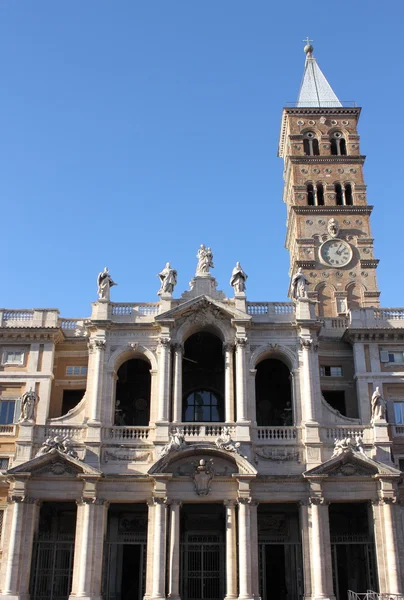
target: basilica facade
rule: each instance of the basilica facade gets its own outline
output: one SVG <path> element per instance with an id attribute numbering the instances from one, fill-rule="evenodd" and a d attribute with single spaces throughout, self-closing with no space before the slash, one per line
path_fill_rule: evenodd
<path id="1" fill-rule="evenodd" d="M 177 273 L 168 262 L 160 273 L 159 302 L 113 302 L 114 282 L 107 268 L 98 276 L 98 296 L 87 319 L 63 319 L 55 309 L 3 309 L 0 313 L 0 516 L 2 520 L 0 600 L 102 600 L 259 600 L 346 600 L 349 591 L 363 593 L 370 589 L 394 599 L 404 594 L 404 309 L 380 308 L 370 218 L 357 125 L 361 109 L 341 103 L 321 71 L 308 44 L 303 81 L 297 103 L 283 110 L 278 154 L 284 161 L 284 200 L 287 210 L 286 246 L 290 254 L 290 302 L 257 302 L 247 298 L 246 273 L 238 262 L 231 275 L 232 297 L 226 297 L 213 275 L 213 250 L 200 245 L 189 290 L 176 294 Z"/>

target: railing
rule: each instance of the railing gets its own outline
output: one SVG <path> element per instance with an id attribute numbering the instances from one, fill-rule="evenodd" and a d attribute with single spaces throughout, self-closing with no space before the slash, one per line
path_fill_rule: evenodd
<path id="1" fill-rule="evenodd" d="M 58 317 L 59 313 L 57 309 L 24 309 L 12 310 L 2 308 L 4 309 L 0 309 L 0 327 L 57 327 Z"/>
<path id="2" fill-rule="evenodd" d="M 214 437 L 218 437 L 222 434 L 223 430 L 226 425 L 222 423 L 218 423 L 211 425 L 200 423 L 182 423 L 177 426 L 183 431 L 185 438 L 197 438 Z M 234 434 L 235 428 L 230 426 L 228 427 L 230 435 Z"/>
<path id="3" fill-rule="evenodd" d="M 362 426 L 331 426 L 329 427 L 322 428 L 322 434 L 324 438 L 324 441 L 334 442 L 336 438 L 337 439 L 342 439 L 348 437 L 354 438 L 357 436 L 364 437 L 364 435 L 366 428 Z"/>
<path id="4" fill-rule="evenodd" d="M 283 427 L 279 426 L 268 427 L 262 426 L 256 426 L 256 432 L 258 440 L 263 440 L 268 441 L 272 440 L 277 442 L 281 441 L 285 441 L 298 442 L 298 431 L 299 431 L 297 427 L 287 426 Z"/>
<path id="5" fill-rule="evenodd" d="M 133 303 L 129 304 L 119 303 L 113 303 L 112 306 L 112 316 L 129 316 L 133 315 L 146 316 L 158 314 L 159 310 L 159 303 Z"/>
<path id="6" fill-rule="evenodd" d="M 347 589 L 347 600 L 404 600 L 404 596 L 401 594 L 390 593 L 386 592 L 384 593 L 380 593 L 370 590 L 364 593 L 358 593 Z"/>
<path id="7" fill-rule="evenodd" d="M 34 316 L 34 310 L 10 310 L 3 312 L 3 322 L 5 323 L 9 321 L 29 321 L 33 320 Z"/>
<path id="8" fill-rule="evenodd" d="M 150 427 L 135 427 L 117 426 L 115 427 L 107 427 L 103 429 L 103 438 L 107 440 L 116 440 L 120 441 L 135 440 L 148 440 L 150 432 Z"/>
<path id="9" fill-rule="evenodd" d="M 324 327 L 327 329 L 345 329 L 349 326 L 349 321 L 347 317 L 343 317 L 331 318 L 327 317 L 322 319 L 324 323 Z"/>
<path id="10" fill-rule="evenodd" d="M 374 318 L 377 320 L 404 320 L 404 308 L 379 308 L 381 309 L 376 308 L 374 311 Z"/>
<path id="11" fill-rule="evenodd" d="M 294 319 L 295 308 L 293 303 L 285 302 L 247 302 L 247 313 L 258 320 L 265 321 L 282 322 L 286 321 L 289 322 Z"/>
<path id="12" fill-rule="evenodd" d="M 404 436 L 404 425 L 393 425 L 392 428 L 393 436 Z"/>
<path id="13" fill-rule="evenodd" d="M 79 324 L 82 325 L 83 321 L 82 319 L 60 319 L 59 322 L 59 326 L 63 329 L 70 330 L 74 330 L 78 328 Z"/>
<path id="14" fill-rule="evenodd" d="M 16 433 L 16 426 L 12 424 L 10 425 L 0 425 L 0 436 L 6 435 L 9 436 L 14 436 Z"/>
<path id="15" fill-rule="evenodd" d="M 66 436 L 72 440 L 82 440 L 85 429 L 84 427 L 62 426 L 45 426 L 43 429 L 43 437 L 45 438 L 58 436 L 61 437 L 66 437 Z"/>

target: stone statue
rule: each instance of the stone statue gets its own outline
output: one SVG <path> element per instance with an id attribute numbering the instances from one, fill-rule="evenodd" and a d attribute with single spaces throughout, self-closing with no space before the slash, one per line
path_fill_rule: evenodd
<path id="1" fill-rule="evenodd" d="M 291 284 L 291 288 L 292 298 L 296 300 L 307 298 L 307 287 L 310 282 L 306 278 L 301 267 L 299 267 L 297 272 L 292 278 Z"/>
<path id="2" fill-rule="evenodd" d="M 333 238 L 338 236 L 339 230 L 339 225 L 337 220 L 333 218 L 331 218 L 328 222 L 327 228 L 329 235 Z"/>
<path id="3" fill-rule="evenodd" d="M 210 483 L 213 478 L 214 474 L 212 467 L 213 462 L 211 459 L 207 461 L 204 459 L 200 459 L 198 464 L 192 463 L 195 466 L 194 471 L 192 474 L 192 478 L 194 482 L 195 490 L 199 496 L 208 495 L 210 491 Z"/>
<path id="4" fill-rule="evenodd" d="M 348 436 L 341 439 L 335 438 L 334 443 L 334 448 L 333 457 L 338 456 L 349 450 L 356 452 L 364 453 L 363 440 L 361 436 L 357 434 L 354 440 Z"/>
<path id="5" fill-rule="evenodd" d="M 178 451 L 186 446 L 186 444 L 183 431 L 177 426 L 173 431 L 169 433 L 169 441 L 161 450 L 160 454 L 160 458 L 162 458 L 174 451 Z"/>
<path id="6" fill-rule="evenodd" d="M 214 268 L 213 259 L 213 254 L 210 248 L 206 248 L 204 244 L 202 244 L 199 249 L 197 254 L 198 262 L 196 272 L 196 276 L 203 274 L 209 273 L 209 268 Z"/>
<path id="7" fill-rule="evenodd" d="M 162 271 L 158 275 L 161 283 L 159 291 L 156 293 L 159 295 L 166 294 L 172 294 L 175 286 L 177 283 L 177 271 L 171 268 L 170 264 L 168 261 Z"/>
<path id="8" fill-rule="evenodd" d="M 19 418 L 19 422 L 29 422 L 27 421 L 35 422 L 36 418 L 36 406 L 39 400 L 39 398 L 35 391 L 31 390 L 24 393 L 21 399 L 21 413 Z"/>
<path id="9" fill-rule="evenodd" d="M 222 431 L 221 435 L 216 439 L 215 443 L 216 447 L 222 450 L 226 450 L 226 451 L 239 453 L 240 443 L 232 440 L 229 428 L 225 426 Z"/>
<path id="10" fill-rule="evenodd" d="M 98 292 L 98 298 L 101 300 L 110 300 L 110 287 L 117 285 L 112 279 L 110 275 L 107 267 L 105 267 L 103 271 L 99 273 L 97 280 Z"/>
<path id="11" fill-rule="evenodd" d="M 248 277 L 241 267 L 240 262 L 237 262 L 232 272 L 230 282 L 230 284 L 233 288 L 236 295 L 240 293 L 245 292 L 246 287 L 245 282 Z"/>
<path id="12" fill-rule="evenodd" d="M 36 457 L 44 455 L 49 453 L 55 449 L 62 453 L 75 459 L 79 459 L 77 452 L 74 450 L 72 442 L 68 436 L 55 436 L 47 438 L 38 451 Z"/>
<path id="13" fill-rule="evenodd" d="M 385 420 L 386 416 L 386 405 L 384 400 L 381 394 L 379 387 L 376 387 L 371 399 L 371 421 Z"/>

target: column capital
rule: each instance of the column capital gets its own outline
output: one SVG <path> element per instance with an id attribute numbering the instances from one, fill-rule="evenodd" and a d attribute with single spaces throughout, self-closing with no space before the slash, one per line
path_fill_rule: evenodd
<path id="1" fill-rule="evenodd" d="M 96 497 L 94 497 L 82 496 L 80 499 L 76 500 L 76 505 L 81 505 L 108 506 L 110 502 L 105 499 Z"/>
<path id="2" fill-rule="evenodd" d="M 171 343 L 171 339 L 170 337 L 160 336 L 158 339 L 158 343 L 160 348 L 165 348 L 169 347 Z"/>
<path id="3" fill-rule="evenodd" d="M 224 500 L 223 503 L 225 507 L 235 507 L 238 502 L 239 501 L 235 500 L 229 499 L 231 500 Z"/>
<path id="4" fill-rule="evenodd" d="M 311 336 L 304 335 L 299 337 L 299 342 L 301 349 L 305 349 L 309 351 L 311 350 L 316 351 L 318 350 L 318 345 L 317 340 L 316 340 Z"/>
<path id="5" fill-rule="evenodd" d="M 92 352 L 96 350 L 102 351 L 106 349 L 106 339 L 98 338 L 94 338 L 89 340 L 88 344 L 88 348 L 90 352 Z"/>
<path id="6" fill-rule="evenodd" d="M 390 505 L 399 504 L 398 499 L 397 497 L 393 496 L 387 496 L 385 497 L 381 497 L 379 500 L 379 504 L 383 505 L 386 504 Z"/>
<path id="7" fill-rule="evenodd" d="M 235 339 L 235 343 L 237 348 L 241 348 L 242 349 L 246 347 L 248 342 L 248 338 L 245 336 L 240 336 Z"/>
<path id="8" fill-rule="evenodd" d="M 242 498 L 238 498 L 238 504 L 241 505 L 250 505 L 252 501 L 251 497 L 240 497 Z"/>
<path id="9" fill-rule="evenodd" d="M 183 353 L 184 349 L 184 344 L 179 342 L 174 342 L 172 345 L 173 350 L 177 353 Z"/>
<path id="10" fill-rule="evenodd" d="M 327 502 L 324 497 L 320 496 L 313 496 L 309 498 L 310 505 L 324 506 L 328 506 L 330 504 L 328 500 Z"/>
<path id="11" fill-rule="evenodd" d="M 7 498 L 7 503 L 10 504 L 22 503 L 25 504 L 33 504 L 38 505 L 40 504 L 40 500 L 34 497 L 28 496 L 29 495 L 14 494 L 10 494 Z"/>
<path id="12" fill-rule="evenodd" d="M 182 500 L 176 499 L 167 499 L 166 503 L 167 505 L 180 508 L 182 506 L 183 502 Z"/>
<path id="13" fill-rule="evenodd" d="M 167 506 L 167 498 L 165 497 L 156 497 L 154 495 L 152 501 L 155 506 Z"/>
<path id="14" fill-rule="evenodd" d="M 224 342 L 223 345 L 223 351 L 225 352 L 229 352 L 233 351 L 235 346 L 234 342 Z"/>

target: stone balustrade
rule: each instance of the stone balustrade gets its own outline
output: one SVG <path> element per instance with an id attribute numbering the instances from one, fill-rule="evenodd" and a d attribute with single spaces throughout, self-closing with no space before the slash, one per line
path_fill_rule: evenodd
<path id="1" fill-rule="evenodd" d="M 270 443 L 274 443 L 279 444 L 280 442 L 291 443 L 297 443 L 300 438 L 299 431 L 299 427 L 287 426 L 257 426 L 255 429 L 255 439 L 261 442 L 264 441 Z"/>
<path id="2" fill-rule="evenodd" d="M 153 441 L 154 430 L 150 427 L 122 426 L 116 426 L 112 427 L 103 427 L 103 438 L 105 441 L 109 441 L 113 440 L 121 442 L 142 441 Z"/>
<path id="3" fill-rule="evenodd" d="M 295 308 L 293 303 L 285 302 L 247 302 L 247 313 L 252 316 L 254 321 L 277 322 L 293 322 L 295 319 Z"/>
<path id="4" fill-rule="evenodd" d="M 22 309 L 16 310 L 0 309 L 0 327 L 13 328 L 43 327 L 50 328 L 54 328 L 58 326 L 59 311 L 56 309 Z"/>

